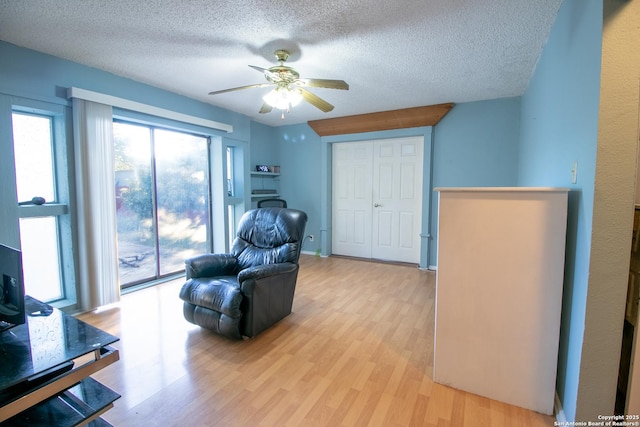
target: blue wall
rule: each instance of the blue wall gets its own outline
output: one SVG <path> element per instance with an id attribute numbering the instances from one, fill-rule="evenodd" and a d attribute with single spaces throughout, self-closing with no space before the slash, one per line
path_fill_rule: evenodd
<path id="1" fill-rule="evenodd" d="M 581 358 L 583 342 L 589 268 L 597 141 L 602 33 L 602 1 L 585 2 L 578 0 L 564 0 L 547 43 L 528 88 L 522 99 L 519 174 L 519 186 L 554 186 L 571 188 L 570 194 L 564 292 L 557 386 L 557 390 L 568 420 L 575 419 Z M 578 164 L 577 184 L 571 184 L 571 169 L 574 162 Z"/>
<path id="2" fill-rule="evenodd" d="M 435 186 L 516 186 L 518 173 L 518 141 L 520 129 L 520 97 L 460 104 L 455 106 L 435 128 L 432 136 L 430 127 L 327 137 L 320 138 L 307 124 L 278 127 L 275 131 L 282 168 L 282 194 L 296 206 L 307 211 L 310 217 L 306 234 L 322 235 L 324 241 L 329 239 L 330 217 L 330 165 L 330 148 L 327 144 L 342 142 L 421 135 L 425 136 L 425 178 L 423 192 L 423 204 L 426 210 L 423 233 L 432 235 L 428 250 L 428 259 L 422 261 L 423 266 L 435 266 L 437 262 L 436 245 L 437 213 L 437 198 L 432 191 Z M 321 249 L 323 253 L 330 253 L 330 246 L 321 248 L 317 238 L 314 243 L 306 242 L 304 250 L 311 251 Z"/>
<path id="3" fill-rule="evenodd" d="M 66 105 L 70 105 L 66 98 L 67 87 L 76 87 L 119 97 L 194 116 L 234 125 L 233 139 L 248 141 L 250 136 L 250 121 L 246 116 L 235 113 L 173 93 L 99 70 L 23 48 L 0 41 L 0 78 L 0 93 Z"/>
<path id="4" fill-rule="evenodd" d="M 518 171 L 518 146 L 520 127 L 520 97 L 515 97 L 460 104 L 456 105 L 446 117 L 435 127 L 434 148 L 434 186 L 439 187 L 488 186 L 516 186 Z"/>
<path id="5" fill-rule="evenodd" d="M 254 122 L 251 122 L 250 127 L 251 136 L 250 153 L 250 166 L 252 171 L 254 171 L 256 165 L 277 165 L 280 163 L 278 146 L 274 133 L 274 128 L 266 125 Z"/>
<path id="6" fill-rule="evenodd" d="M 433 187 L 441 187 L 510 186 L 517 186 L 518 162 L 518 144 L 520 128 L 520 97 L 457 104 L 435 127 L 434 136 L 433 171 Z M 437 218 L 438 208 L 436 196 L 432 206 L 431 235 L 432 233 L 430 265 L 437 265 Z"/>
<path id="7" fill-rule="evenodd" d="M 305 211 L 308 215 L 308 222 L 306 230 L 307 235 L 314 235 L 314 242 L 306 241 L 303 247 L 303 251 L 315 252 L 319 251 L 322 239 L 322 233 L 324 216 L 322 200 L 323 191 L 326 189 L 323 184 L 322 163 L 323 145 L 319 136 L 306 124 L 295 125 L 279 127 L 274 129 L 275 139 L 278 149 L 281 167 L 281 193 L 288 201 L 289 206 Z"/>

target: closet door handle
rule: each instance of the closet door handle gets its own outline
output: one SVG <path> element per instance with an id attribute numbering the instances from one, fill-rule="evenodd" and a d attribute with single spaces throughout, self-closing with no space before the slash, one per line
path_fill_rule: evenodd
<path id="1" fill-rule="evenodd" d="M 376 203 L 375 202 L 374 207 L 380 207 L 383 205 Z"/>

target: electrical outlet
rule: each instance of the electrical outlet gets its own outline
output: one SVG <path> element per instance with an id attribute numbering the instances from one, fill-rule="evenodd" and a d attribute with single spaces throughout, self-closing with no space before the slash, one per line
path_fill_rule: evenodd
<path id="1" fill-rule="evenodd" d="M 313 242 L 314 240 L 314 235 L 309 235 L 308 238 L 309 236 L 309 241 Z"/>

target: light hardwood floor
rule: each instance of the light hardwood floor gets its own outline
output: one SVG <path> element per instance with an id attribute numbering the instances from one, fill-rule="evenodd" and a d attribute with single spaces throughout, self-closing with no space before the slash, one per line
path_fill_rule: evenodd
<path id="1" fill-rule="evenodd" d="M 113 408 L 102 417 L 116 426 L 423 426 L 429 427 L 460 426 L 553 426 L 554 418 L 433 383 L 432 378 L 435 274 L 412 267 L 338 258 L 324 258 L 302 255 L 293 313 L 273 327 L 251 340 L 231 341 L 184 321 L 178 293 L 183 281 L 178 280 L 125 295 L 118 307 L 95 313 L 86 313 L 77 317 L 122 338 L 115 346 L 119 348 L 121 360 L 93 376 L 122 395 Z"/>

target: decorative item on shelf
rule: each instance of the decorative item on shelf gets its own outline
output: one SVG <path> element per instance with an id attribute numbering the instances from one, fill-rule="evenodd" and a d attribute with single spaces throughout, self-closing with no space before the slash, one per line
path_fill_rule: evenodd
<path id="1" fill-rule="evenodd" d="M 270 172 L 269 167 L 270 166 L 264 165 L 256 165 L 256 171 L 259 172 Z"/>
<path id="2" fill-rule="evenodd" d="M 274 165 L 269 168 L 271 168 L 271 172 L 276 173 L 280 173 L 280 166 L 278 165 Z"/>

